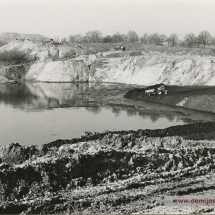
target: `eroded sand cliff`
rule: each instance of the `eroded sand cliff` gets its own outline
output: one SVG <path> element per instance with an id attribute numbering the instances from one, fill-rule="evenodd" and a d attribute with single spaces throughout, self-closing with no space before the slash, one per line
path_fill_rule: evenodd
<path id="1" fill-rule="evenodd" d="M 215 81 L 215 63 L 214 57 L 204 57 L 187 55 L 185 56 L 179 56 L 175 55 L 171 56 L 164 54 L 146 52 L 142 56 L 113 58 L 101 58 L 92 60 L 92 66 L 90 72 L 85 72 L 89 74 L 89 81 L 94 81 L 107 82 L 122 83 L 144 85 L 150 85 L 160 83 L 164 83 L 170 85 L 178 85 L 182 86 L 191 85 L 214 85 Z M 42 81 L 46 82 L 52 79 L 51 75 L 55 76 L 56 74 L 67 75 L 67 71 L 70 71 L 72 77 L 78 73 L 82 72 L 78 66 L 78 65 L 71 70 L 70 67 L 71 62 L 79 61 L 75 59 L 69 61 L 44 63 L 43 68 L 40 64 L 32 65 L 29 71 L 26 75 L 27 79 L 33 79 L 36 81 Z M 65 81 L 71 81 L 71 77 L 65 77 Z M 63 80 L 59 78 L 60 79 L 53 79 L 57 82 L 61 82 Z M 79 62 L 86 66 L 85 60 Z M 62 65 L 59 68 L 58 65 Z"/>
<path id="2" fill-rule="evenodd" d="M 145 85 L 150 85 L 163 82 L 162 83 L 170 85 L 178 85 L 182 86 L 189 85 L 215 85 L 215 61 L 214 56 L 203 56 L 191 54 L 171 54 L 148 51 L 143 50 L 137 54 L 140 56 L 132 56 L 133 51 L 119 52 L 112 51 L 101 53 L 94 55 L 83 55 L 84 51 L 84 47 L 76 45 L 72 46 L 61 45 L 57 46 L 50 44 L 45 45 L 40 42 L 34 42 L 27 40 L 23 41 L 13 41 L 6 45 L 0 48 L 0 53 L 13 50 L 18 50 L 26 53 L 26 58 L 29 62 L 29 67 L 26 68 L 26 80 L 32 81 L 49 82 L 62 82 L 97 81 Z M 4 73 L 0 72 L 1 77 L 5 77 Z M 116 56 L 113 57 L 115 52 Z"/>

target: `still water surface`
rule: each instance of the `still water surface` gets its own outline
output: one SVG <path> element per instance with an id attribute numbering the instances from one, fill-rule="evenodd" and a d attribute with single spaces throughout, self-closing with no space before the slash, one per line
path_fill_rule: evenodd
<path id="1" fill-rule="evenodd" d="M 6 145 L 12 142 L 17 142 L 23 145 L 39 145 L 53 141 L 57 139 L 69 139 L 81 136 L 86 131 L 92 131 L 101 132 L 107 130 L 123 130 L 152 129 L 163 128 L 175 125 L 180 125 L 195 122 L 188 117 L 158 114 L 150 114 L 143 109 L 133 107 L 111 106 L 102 106 L 93 99 L 89 93 L 92 86 L 85 84 L 70 84 L 26 83 L 20 83 L 22 84 L 0 85 L 0 117 L 1 121 L 0 130 L 0 146 Z"/>

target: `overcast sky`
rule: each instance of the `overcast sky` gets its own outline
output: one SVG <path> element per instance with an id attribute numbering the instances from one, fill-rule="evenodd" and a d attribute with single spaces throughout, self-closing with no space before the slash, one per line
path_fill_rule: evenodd
<path id="1" fill-rule="evenodd" d="M 131 29 L 137 32 L 140 36 L 144 33 L 152 33 L 156 32 L 168 35 L 176 32 L 181 39 L 186 34 L 191 32 L 197 34 L 202 30 L 208 30 L 215 37 L 215 0 L 0 0 L 0 32 L 10 32 L 40 34 L 50 37 L 67 37 L 72 34 L 83 34 L 90 30 L 97 30 L 102 31 L 103 35 L 112 34 L 118 31 L 121 33 L 126 33 Z"/>

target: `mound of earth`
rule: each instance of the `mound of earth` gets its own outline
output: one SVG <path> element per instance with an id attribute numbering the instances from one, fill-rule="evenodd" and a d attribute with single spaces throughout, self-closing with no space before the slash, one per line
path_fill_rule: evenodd
<path id="1" fill-rule="evenodd" d="M 20 81 L 25 80 L 30 81 L 53 82 L 72 82 L 89 81 L 89 70 L 88 66 L 95 57 L 90 55 L 86 56 L 81 55 L 85 50 L 81 47 L 77 46 L 57 45 L 49 43 L 45 44 L 40 41 L 33 41 L 29 39 L 22 40 L 16 39 L 18 40 L 14 40 L 0 48 L 0 82 L 2 83 Z M 22 75 L 19 71 L 20 66 L 24 68 Z M 22 77 L 16 78 L 21 74 Z M 14 74 L 11 73 L 12 69 Z M 14 79 L 11 77 L 15 77 Z"/>
<path id="2" fill-rule="evenodd" d="M 7 32 L 3 32 L 5 33 L 0 33 L 0 41 L 2 41 L 8 43 L 14 40 L 19 39 L 30 39 L 34 41 L 43 41 L 48 39 L 50 39 L 42 35 L 38 34 L 23 34 L 15 33 Z"/>
<path id="3" fill-rule="evenodd" d="M 189 194 L 210 194 L 214 192 L 215 160 L 214 135 L 215 123 L 210 123 L 199 124 L 171 127 L 163 130 L 146 130 L 97 133 L 87 133 L 80 138 L 69 140 L 60 140 L 40 146 L 33 146 L 25 147 L 15 143 L 0 148 L 0 213 L 23 213 L 27 214 L 52 213 L 146 213 L 198 213 L 215 212 L 215 207 L 196 208 L 182 207 L 168 207 L 163 205 L 163 197 L 169 195 L 183 196 Z"/>

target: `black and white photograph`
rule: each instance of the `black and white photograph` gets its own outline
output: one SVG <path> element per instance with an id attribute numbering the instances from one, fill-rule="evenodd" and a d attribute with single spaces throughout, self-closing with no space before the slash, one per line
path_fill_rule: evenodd
<path id="1" fill-rule="evenodd" d="M 179 214 L 215 214 L 215 0 L 35 0 L 0 0 L 0 214 Z"/>

